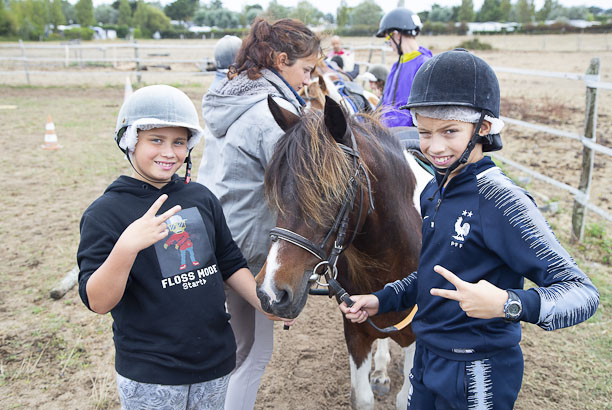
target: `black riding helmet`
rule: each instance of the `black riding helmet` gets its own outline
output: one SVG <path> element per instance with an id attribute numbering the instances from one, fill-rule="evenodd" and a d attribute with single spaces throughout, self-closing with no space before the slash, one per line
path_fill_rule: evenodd
<path id="1" fill-rule="evenodd" d="M 415 75 L 407 104 L 399 109 L 406 109 L 429 106 L 464 106 L 473 108 L 494 118 L 499 118 L 500 92 L 498 80 L 492 68 L 483 60 L 464 49 L 458 48 L 435 56 L 424 63 Z M 487 152 L 500 150 L 502 146 L 501 136 L 497 133 L 481 137 L 480 141 L 483 145 L 483 151 Z"/>
<path id="2" fill-rule="evenodd" d="M 402 33 L 414 36 L 418 35 L 422 26 L 419 16 L 408 9 L 400 7 L 395 9 L 384 15 L 380 22 L 376 37 L 384 37 L 391 31 L 396 30 Z"/>

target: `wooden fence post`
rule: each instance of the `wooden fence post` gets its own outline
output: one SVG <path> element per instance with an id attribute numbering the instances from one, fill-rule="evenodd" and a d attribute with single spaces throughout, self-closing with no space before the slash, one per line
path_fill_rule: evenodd
<path id="1" fill-rule="evenodd" d="M 30 79 L 27 61 L 27 58 L 25 54 L 25 48 L 22 39 L 20 39 L 19 42 L 21 50 L 21 54 L 23 59 L 24 70 L 25 72 L 28 85 L 30 85 Z"/>
<path id="2" fill-rule="evenodd" d="M 137 81 L 138 85 L 142 84 L 141 83 L 141 73 L 140 69 L 139 52 L 137 39 L 133 41 L 134 47 L 134 54 L 136 63 Z"/>
<path id="3" fill-rule="evenodd" d="M 597 88 L 590 88 L 587 81 L 586 94 L 586 103 L 585 118 L 584 137 L 596 143 L 597 107 Z M 578 189 L 584 193 L 584 200 L 588 202 L 590 191 L 594 158 L 594 150 L 584 145 L 583 147 L 582 170 Z M 584 233 L 586 207 L 575 199 L 574 203 L 572 217 L 572 231 L 571 238 L 572 242 L 582 241 Z M 599 80 L 600 58 L 592 58 L 589 67 L 586 72 L 586 80 L 593 79 Z"/>

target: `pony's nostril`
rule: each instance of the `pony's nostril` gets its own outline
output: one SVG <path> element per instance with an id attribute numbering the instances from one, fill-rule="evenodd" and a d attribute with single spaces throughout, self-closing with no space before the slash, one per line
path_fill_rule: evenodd
<path id="1" fill-rule="evenodd" d="M 289 289 L 279 289 L 277 295 L 277 305 L 282 306 L 286 306 L 291 304 L 293 299 L 293 292 Z"/>

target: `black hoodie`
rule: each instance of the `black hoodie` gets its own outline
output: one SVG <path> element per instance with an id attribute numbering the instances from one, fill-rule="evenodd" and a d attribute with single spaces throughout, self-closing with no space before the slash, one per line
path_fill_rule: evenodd
<path id="1" fill-rule="evenodd" d="M 235 366 L 235 341 L 225 307 L 224 281 L 240 268 L 246 267 L 246 262 L 231 236 L 218 200 L 207 188 L 200 184 L 185 184 L 183 179 L 175 175 L 170 183 L 160 189 L 141 181 L 125 176 L 120 177 L 108 187 L 102 196 L 92 203 L 83 215 L 80 225 L 81 237 L 77 258 L 80 269 L 79 278 L 79 293 L 85 305 L 89 307 L 86 289 L 87 280 L 105 261 L 119 237 L 131 223 L 142 216 L 159 196 L 165 193 L 169 196 L 159 211 L 159 215 L 177 204 L 182 206 L 177 218 L 171 218 L 168 237 L 139 252 L 132 267 L 122 299 L 112 310 L 114 339 L 116 351 L 115 366 L 118 373 L 125 377 L 139 382 L 170 385 L 191 384 L 215 379 L 230 373 Z"/>

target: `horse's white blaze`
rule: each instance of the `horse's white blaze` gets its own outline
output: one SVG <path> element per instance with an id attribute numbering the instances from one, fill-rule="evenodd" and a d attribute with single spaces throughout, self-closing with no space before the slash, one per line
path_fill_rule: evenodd
<path id="1" fill-rule="evenodd" d="M 279 249 L 281 245 L 281 241 L 274 241 L 272 245 L 266 259 L 266 265 L 265 276 L 264 281 L 259 290 L 263 292 L 270 298 L 270 303 L 277 302 L 277 295 L 275 291 L 274 278 L 276 273 L 280 267 L 280 261 L 278 256 L 279 252 Z"/>
<path id="2" fill-rule="evenodd" d="M 411 154 L 404 150 L 404 155 L 416 179 L 416 184 L 415 191 L 413 197 L 413 201 L 416 209 L 420 214 L 420 197 L 421 193 L 425 187 L 433 177 L 430 173 L 423 169 L 417 162 Z"/>
<path id="3" fill-rule="evenodd" d="M 404 382 L 401 389 L 398 393 L 396 397 L 396 406 L 398 410 L 403 410 L 407 409 L 408 401 L 411 394 L 412 393 L 409 374 L 413 365 L 414 355 L 416 346 L 414 342 L 407 347 L 403 348 L 404 352 L 404 367 L 403 371 L 404 375 Z"/>
<path id="4" fill-rule="evenodd" d="M 351 355 L 349 355 L 351 380 L 351 399 L 354 409 L 359 410 L 374 410 L 374 396 L 369 381 L 369 375 L 371 367 L 371 361 L 372 357 L 371 351 L 358 369 Z"/>

